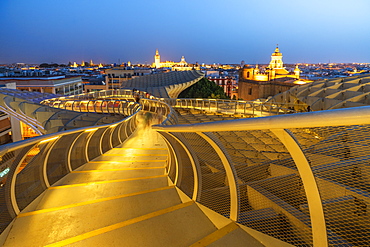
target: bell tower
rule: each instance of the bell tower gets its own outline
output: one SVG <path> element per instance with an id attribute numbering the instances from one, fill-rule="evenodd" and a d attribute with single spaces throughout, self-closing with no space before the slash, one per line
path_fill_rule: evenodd
<path id="1" fill-rule="evenodd" d="M 160 68 L 160 56 L 158 50 L 159 49 L 156 49 L 156 53 L 154 57 L 154 61 L 155 65 L 156 68 Z"/>
<path id="2" fill-rule="evenodd" d="M 283 69 L 282 53 L 280 53 L 278 46 L 277 44 L 277 46 L 274 53 L 272 53 L 271 57 L 271 61 L 268 67 L 271 69 Z"/>
<path id="3" fill-rule="evenodd" d="M 299 68 L 298 69 L 298 65 L 297 64 L 294 70 L 294 73 L 296 77 L 296 79 L 299 79 L 300 77 L 300 72 L 301 72 Z"/>

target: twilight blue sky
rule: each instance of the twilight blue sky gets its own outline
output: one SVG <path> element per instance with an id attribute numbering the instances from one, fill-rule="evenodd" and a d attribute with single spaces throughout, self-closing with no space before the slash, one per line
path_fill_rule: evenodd
<path id="1" fill-rule="evenodd" d="M 162 60 L 179 61 L 183 54 L 190 63 L 240 63 L 242 59 L 247 63 L 268 63 L 276 45 L 278 43 L 285 63 L 352 62 L 370 62 L 370 0 L 263 0 L 259 1 L 237 0 L 140 0 L 136 1 L 112 0 L 31 0 L 0 0 L 0 64 L 18 62 L 33 63 L 52 62 L 61 63 L 88 61 L 92 58 L 95 63 L 113 63 L 130 61 L 134 63 L 152 63 L 155 51 L 158 47 Z"/>

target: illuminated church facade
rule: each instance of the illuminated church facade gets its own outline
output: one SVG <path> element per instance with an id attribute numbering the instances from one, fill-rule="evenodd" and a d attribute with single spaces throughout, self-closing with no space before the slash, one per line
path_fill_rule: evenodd
<path id="1" fill-rule="evenodd" d="M 255 67 L 244 66 L 239 72 L 239 81 L 238 86 L 239 98 L 246 100 L 265 99 L 269 97 L 285 91 L 296 85 L 295 82 L 300 80 L 300 70 L 297 65 L 294 70 L 295 71 L 289 72 L 285 67 L 282 58 L 283 57 L 278 47 L 277 46 L 274 52 L 271 56 L 271 60 L 268 66 L 262 69 L 261 70 L 257 64 Z"/>
<path id="2" fill-rule="evenodd" d="M 274 52 L 271 56 L 271 60 L 268 66 L 266 67 L 265 71 L 260 71 L 260 70 L 257 64 L 255 68 L 249 68 L 247 67 L 243 68 L 243 78 L 249 80 L 261 81 L 265 81 L 274 80 L 280 78 L 288 78 L 299 79 L 300 77 L 300 71 L 297 65 L 295 69 L 294 68 L 294 73 L 291 73 L 286 70 L 283 63 L 282 58 L 283 57 L 278 47 L 277 46 Z"/>
<path id="3" fill-rule="evenodd" d="M 193 66 L 189 66 L 191 65 L 187 63 L 184 57 L 185 56 L 182 56 L 180 62 L 176 62 L 170 61 L 161 62 L 160 55 L 157 48 L 154 58 L 154 62 L 152 65 L 152 67 L 159 68 L 172 68 L 172 70 L 180 71 L 189 70 L 193 69 Z"/>

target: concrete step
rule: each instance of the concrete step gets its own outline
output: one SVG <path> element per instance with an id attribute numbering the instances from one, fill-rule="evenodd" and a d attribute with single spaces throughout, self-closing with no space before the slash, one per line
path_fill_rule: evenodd
<path id="1" fill-rule="evenodd" d="M 138 169 L 136 170 L 130 170 L 129 172 L 126 170 L 115 171 L 107 170 L 82 171 L 74 171 L 69 174 L 54 184 L 55 186 L 72 184 L 76 184 L 92 182 L 106 181 L 113 180 L 126 179 L 130 179 L 148 177 L 164 175 L 164 169 Z"/>
<path id="2" fill-rule="evenodd" d="M 115 154 L 104 154 L 92 160 L 93 162 L 100 161 L 140 161 L 144 160 L 157 161 L 161 160 L 162 161 L 166 161 L 168 156 L 164 154 L 143 154 L 141 155 L 137 154 L 127 155 L 121 154 L 123 155 Z"/>
<path id="3" fill-rule="evenodd" d="M 221 228 L 195 243 L 190 247 L 212 246 L 216 247 L 217 246 L 223 247 L 224 246 L 242 247 L 247 246 L 261 247 L 265 246 L 261 242 L 257 240 L 237 225 L 237 224 L 233 222 Z"/>
<path id="4" fill-rule="evenodd" d="M 101 200 L 75 204 L 57 208 L 52 208 L 20 214 L 17 219 L 10 232 L 4 246 L 21 246 L 23 242 L 30 246 L 42 246 L 67 239 L 115 224 L 133 219 L 181 204 L 181 200 L 174 187 L 167 187 L 163 189 L 159 189 L 146 193 L 110 198 L 106 198 Z M 143 234 L 139 230 L 136 234 Z M 185 221 L 187 217 L 183 217 Z"/>
<path id="5" fill-rule="evenodd" d="M 109 238 L 110 244 L 120 246 L 124 243 L 125 246 L 149 246 L 154 247 L 171 246 L 175 247 L 180 246 L 188 246 L 217 230 L 215 226 L 204 214 L 195 203 L 191 202 L 177 205 L 176 206 L 145 215 L 123 222 L 103 228 L 97 230 L 75 238 L 66 243 L 73 243 L 73 246 L 105 246 Z"/>
<path id="6" fill-rule="evenodd" d="M 91 182 L 71 185 L 59 186 L 53 186 L 48 189 L 44 193 L 30 209 L 26 208 L 25 212 L 53 207 L 58 207 L 71 204 L 104 198 L 129 194 L 165 187 L 169 185 L 167 176 L 163 175 L 164 176 L 148 177 L 137 179 L 126 179 L 97 182 Z M 72 195 L 79 195 L 77 196 L 70 196 Z"/>

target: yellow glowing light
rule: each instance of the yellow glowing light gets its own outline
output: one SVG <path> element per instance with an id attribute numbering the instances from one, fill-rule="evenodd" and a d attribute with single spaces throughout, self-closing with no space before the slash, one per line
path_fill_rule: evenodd
<path id="1" fill-rule="evenodd" d="M 268 81 L 268 76 L 263 74 L 258 74 L 260 75 L 255 75 L 255 80 L 258 81 Z"/>
<path id="2" fill-rule="evenodd" d="M 59 138 L 59 136 L 57 136 L 52 138 L 51 138 L 40 141 L 39 144 L 45 143 L 51 141 L 55 140 Z"/>
<path id="3" fill-rule="evenodd" d="M 298 80 L 293 82 L 295 83 L 294 84 L 302 85 L 308 83 L 306 81 Z"/>
<path id="4" fill-rule="evenodd" d="M 99 128 L 94 128 L 92 129 L 88 129 L 83 132 L 92 132 L 97 130 Z"/>
<path id="5" fill-rule="evenodd" d="M 108 127 L 113 128 L 117 126 L 119 124 L 114 124 Z"/>

